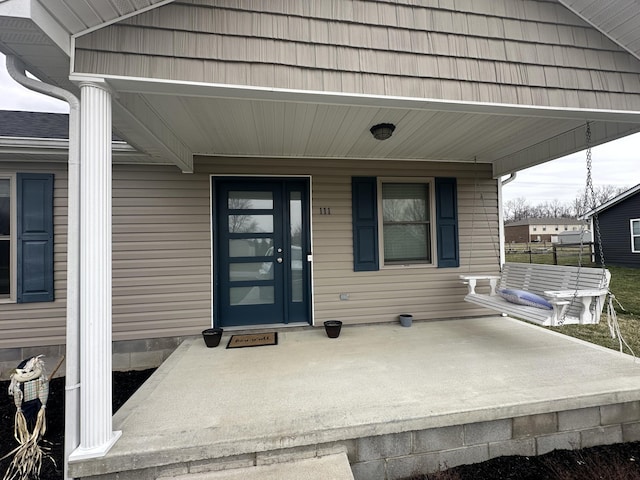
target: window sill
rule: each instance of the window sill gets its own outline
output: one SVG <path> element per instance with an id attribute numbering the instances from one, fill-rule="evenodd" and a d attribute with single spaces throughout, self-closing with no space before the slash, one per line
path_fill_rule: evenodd
<path id="1" fill-rule="evenodd" d="M 435 268 L 437 266 L 432 263 L 412 263 L 410 264 L 386 264 L 381 267 L 381 269 L 386 270 L 409 269 Z"/>

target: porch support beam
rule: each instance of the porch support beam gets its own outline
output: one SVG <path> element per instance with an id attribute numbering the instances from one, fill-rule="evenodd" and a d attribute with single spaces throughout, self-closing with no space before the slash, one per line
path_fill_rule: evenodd
<path id="1" fill-rule="evenodd" d="M 168 126 L 140 95 L 123 95 L 127 100 L 126 106 L 119 100 L 114 101 L 114 116 L 117 125 L 134 125 L 134 128 L 129 128 L 121 134 L 126 137 L 128 142 L 140 150 L 155 158 L 160 158 L 168 160 L 180 168 L 183 173 L 193 173 L 193 155 L 191 151 L 185 144 Z"/>
<path id="2" fill-rule="evenodd" d="M 495 178 L 534 166 L 546 161 L 556 159 L 586 149 L 585 123 L 579 127 L 560 134 L 548 140 L 529 147 L 518 152 L 499 158 L 493 162 L 493 174 Z M 591 141 L 592 146 L 599 145 L 640 131 L 640 125 L 634 124 L 617 123 L 597 121 L 591 123 L 592 136 Z"/>
<path id="3" fill-rule="evenodd" d="M 106 454 L 121 433 L 112 431 L 112 202 L 112 165 L 111 142 L 112 135 L 111 94 L 105 83 L 84 83 L 80 84 L 81 96 L 81 135 L 80 226 L 80 361 L 81 367 L 80 422 L 80 446 L 70 455 L 70 461 L 100 457 Z"/>

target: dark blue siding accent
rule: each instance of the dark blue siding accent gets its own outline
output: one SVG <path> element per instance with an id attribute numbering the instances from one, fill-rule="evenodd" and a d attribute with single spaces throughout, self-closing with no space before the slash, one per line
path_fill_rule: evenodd
<path id="1" fill-rule="evenodd" d="M 50 174 L 22 174 L 18 173 L 17 179 L 17 303 L 54 301 L 53 265 L 53 182 L 54 176 Z"/>
<path id="2" fill-rule="evenodd" d="M 598 217 L 599 221 L 602 240 L 604 258 L 606 265 L 612 265 L 640 268 L 640 253 L 632 253 L 631 238 L 630 219 L 640 219 L 640 191 L 614 205 L 600 212 Z M 601 262 L 597 242 L 595 238 L 596 244 L 595 248 L 597 264 Z"/>
<path id="3" fill-rule="evenodd" d="M 451 267 L 459 267 L 459 261 L 458 218 L 457 211 L 457 183 L 455 178 L 439 177 L 435 179 L 436 207 L 437 252 L 437 265 L 440 268 Z"/>
<path id="4" fill-rule="evenodd" d="M 353 237 L 354 271 L 375 271 L 379 269 L 377 194 L 377 177 L 352 177 L 352 203 Z"/>

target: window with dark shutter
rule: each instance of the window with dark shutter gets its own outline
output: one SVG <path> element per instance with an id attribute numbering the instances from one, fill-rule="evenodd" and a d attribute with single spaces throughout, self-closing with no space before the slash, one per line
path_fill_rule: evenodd
<path id="1" fill-rule="evenodd" d="M 438 265 L 439 268 L 452 267 L 459 267 L 459 262 L 458 217 L 457 212 L 457 183 L 455 178 L 450 178 L 440 177 L 435 179 L 436 197 L 436 218 Z"/>
<path id="2" fill-rule="evenodd" d="M 53 246 L 54 242 L 53 227 L 53 182 L 54 176 L 50 174 L 32 174 L 20 173 L 16 175 L 17 185 L 17 291 L 16 299 L 18 303 L 54 301 L 53 262 Z"/>
<path id="3" fill-rule="evenodd" d="M 377 179 L 373 177 L 352 177 L 352 204 L 353 238 L 354 271 L 374 271 L 379 269 L 378 254 L 378 225 L 377 202 Z"/>

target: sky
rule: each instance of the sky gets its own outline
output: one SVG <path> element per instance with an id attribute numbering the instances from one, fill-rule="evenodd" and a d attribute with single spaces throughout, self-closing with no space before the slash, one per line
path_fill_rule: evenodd
<path id="1" fill-rule="evenodd" d="M 515 180 L 506 185 L 503 190 L 503 202 L 523 197 L 532 206 L 548 201 L 558 200 L 562 203 L 570 203 L 578 196 L 584 194 L 586 179 L 586 153 L 583 151 L 534 167 L 518 172 Z M 640 133 L 592 148 L 592 174 L 594 187 L 609 185 L 617 187 L 632 187 L 640 183 Z M 17 110 L 68 113 L 67 103 L 31 91 L 19 85 L 10 78 L 6 70 L 4 56 L 0 53 L 0 110 Z"/>

